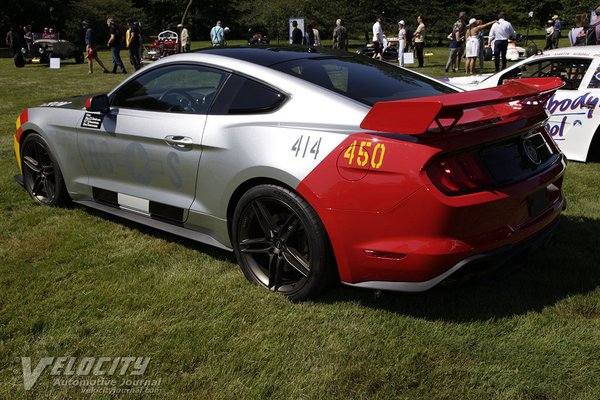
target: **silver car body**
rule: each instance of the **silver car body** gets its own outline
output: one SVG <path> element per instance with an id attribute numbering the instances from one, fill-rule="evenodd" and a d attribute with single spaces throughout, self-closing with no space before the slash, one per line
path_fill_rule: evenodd
<path id="1" fill-rule="evenodd" d="M 33 130 L 47 137 L 53 153 L 57 155 L 70 196 L 76 202 L 140 222 L 226 249 L 232 248 L 226 220 L 229 202 L 237 188 L 257 178 L 269 177 L 293 188 L 328 154 L 348 135 L 360 130 L 359 126 L 370 107 L 284 73 L 248 62 L 212 54 L 198 53 L 177 55 L 157 62 L 143 69 L 114 89 L 110 96 L 137 76 L 166 65 L 181 63 L 196 63 L 219 66 L 223 69 L 240 72 L 257 80 L 288 91 L 285 103 L 274 112 L 258 114 L 230 115 L 214 115 L 171 113 L 112 107 L 109 113 L 103 116 L 85 111 L 83 98 L 48 103 L 29 110 L 29 122 L 23 125 L 24 130 Z M 118 204 L 123 213 L 98 201 L 98 193 L 94 194 L 94 188 L 101 188 L 118 194 Z M 168 209 L 164 215 L 153 211 L 163 206 Z M 296 152 L 291 149 L 301 138 L 301 148 Z M 318 140 L 318 154 L 309 153 Z M 101 124 L 94 123 L 94 118 L 102 118 Z M 43 127 L 35 121 L 44 121 Z"/>

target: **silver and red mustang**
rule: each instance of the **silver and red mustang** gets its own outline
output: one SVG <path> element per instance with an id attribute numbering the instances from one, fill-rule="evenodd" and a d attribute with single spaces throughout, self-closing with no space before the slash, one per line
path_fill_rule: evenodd
<path id="1" fill-rule="evenodd" d="M 357 55 L 258 48 L 225 48 L 169 57 L 139 71 L 106 95 L 65 99 L 25 110 L 18 119 L 14 145 L 23 184 L 33 199 L 48 206 L 74 202 L 211 245 L 234 251 L 247 279 L 297 300 L 315 296 L 333 279 L 359 287 L 405 291 L 425 291 L 459 272 L 499 264 L 547 239 L 565 203 L 561 189 L 566 160 L 546 130 L 547 115 L 542 105 L 562 83 L 558 78 L 525 79 L 478 91 L 459 92 L 443 83 L 409 71 Z"/>

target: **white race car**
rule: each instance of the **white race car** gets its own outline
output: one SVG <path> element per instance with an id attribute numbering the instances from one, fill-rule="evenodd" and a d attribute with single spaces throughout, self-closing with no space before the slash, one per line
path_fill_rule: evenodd
<path id="1" fill-rule="evenodd" d="M 546 127 L 568 159 L 578 161 L 600 161 L 600 135 L 599 131 L 600 113 L 597 109 L 600 97 L 600 46 L 581 46 L 549 50 L 521 61 L 498 73 L 443 79 L 445 81 L 465 90 L 472 90 L 492 87 L 502 84 L 507 80 L 531 77 L 560 77 L 566 84 L 546 101 L 546 108 L 551 116 Z"/>

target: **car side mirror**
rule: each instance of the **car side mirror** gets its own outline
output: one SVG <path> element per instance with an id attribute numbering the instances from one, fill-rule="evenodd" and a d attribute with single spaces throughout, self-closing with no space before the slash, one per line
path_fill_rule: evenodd
<path id="1" fill-rule="evenodd" d="M 99 95 L 93 96 L 87 99 L 85 106 L 86 110 L 88 111 L 105 113 L 109 112 L 110 108 L 110 104 L 108 96 L 105 94 L 101 94 Z"/>

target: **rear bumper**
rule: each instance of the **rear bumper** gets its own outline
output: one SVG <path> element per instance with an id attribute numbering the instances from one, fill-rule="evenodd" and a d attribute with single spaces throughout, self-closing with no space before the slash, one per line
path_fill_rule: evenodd
<path id="1" fill-rule="evenodd" d="M 357 283 L 341 282 L 346 285 L 359 288 L 405 292 L 421 292 L 426 291 L 443 282 L 452 282 L 459 281 L 472 276 L 489 273 L 518 262 L 525 258 L 528 254 L 549 241 L 558 224 L 558 219 L 555 219 L 549 226 L 538 232 L 532 237 L 524 241 L 517 244 L 504 246 L 494 250 L 470 256 L 459 262 L 443 273 L 431 279 L 425 281 L 417 282 L 379 281 L 366 281 Z M 566 207 L 566 201 L 563 201 L 563 207 Z"/>

